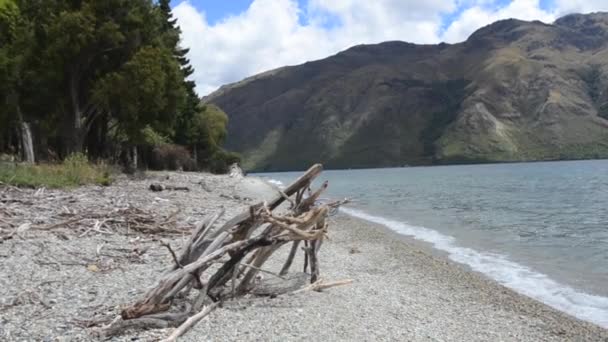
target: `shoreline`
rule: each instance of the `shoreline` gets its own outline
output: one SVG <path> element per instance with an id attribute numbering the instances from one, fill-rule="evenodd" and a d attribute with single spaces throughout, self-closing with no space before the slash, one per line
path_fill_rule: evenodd
<path id="1" fill-rule="evenodd" d="M 430 252 L 416 242 L 385 227 L 340 213 L 330 218 L 329 238 L 320 250 L 321 278 L 330 281 L 352 278 L 353 284 L 329 289 L 320 293 L 312 292 L 274 298 L 251 299 L 251 302 L 230 302 L 184 336 L 184 341 L 198 342 L 200 336 L 206 336 L 212 341 L 239 340 L 299 341 L 312 339 L 345 341 L 356 340 L 407 341 L 608 341 L 608 330 L 568 315 L 501 285 L 482 274 L 472 271 L 446 258 Z M 268 270 L 280 269 L 281 261 L 288 249 L 284 248 L 276 252 L 277 260 L 269 259 Z M 296 258 L 291 271 L 302 268 L 301 258 Z"/>
<path id="2" fill-rule="evenodd" d="M 407 223 L 369 214 L 358 209 L 344 208 L 344 214 L 387 230 L 397 239 L 403 239 L 407 244 L 419 248 L 432 255 L 448 261 L 466 271 L 478 274 L 485 278 L 521 295 L 541 303 L 575 318 L 598 326 L 604 329 L 608 329 L 608 312 L 606 306 L 608 298 L 602 295 L 576 288 L 566 283 L 560 282 L 523 264 L 511 260 L 503 255 L 486 254 L 471 247 L 462 247 L 451 237 L 428 228 L 411 226 Z M 424 231 L 418 233 L 419 228 Z M 439 238 L 434 235 L 439 233 Z"/>
<path id="3" fill-rule="evenodd" d="M 513 291 L 432 251 L 430 246 L 393 231 L 386 227 L 340 213 L 329 218 L 329 237 L 319 252 L 321 278 L 328 281 L 352 279 L 354 283 L 320 292 L 310 291 L 273 298 L 253 297 L 226 302 L 184 336 L 179 341 L 265 340 L 269 341 L 331 340 L 439 341 L 608 341 L 608 330 L 572 317 Z M 119 226 L 111 232 L 96 231 L 94 220 L 90 220 L 49 231 L 28 230 L 0 245 L 0 337 L 7 341 L 20 340 L 61 340 L 86 341 L 95 340 L 96 327 L 91 328 L 85 323 L 98 318 L 115 316 L 120 305 L 130 302 L 148 289 L 172 261 L 154 235 L 123 232 Z M 117 208 L 139 208 L 162 216 L 173 215 L 180 225 L 189 225 L 222 208 L 227 209 L 226 220 L 264 196 L 255 177 L 246 177 L 244 182 L 230 177 L 193 173 L 150 173 L 146 179 L 124 179 L 107 188 L 90 186 L 69 190 L 49 190 L 37 194 L 36 190 L 14 190 L 0 187 L 0 195 L 7 200 L 1 209 L 11 214 L 12 224 L 26 222 L 51 224 L 65 220 L 65 207 L 72 211 L 108 213 Z M 171 328 L 145 331 L 131 331 L 115 338 L 111 341 L 156 341 L 169 335 Z M 149 183 L 160 180 L 173 184 L 190 184 L 191 191 L 153 193 L 148 190 Z M 279 270 L 289 249 L 286 245 L 264 267 L 271 271 Z M 185 236 L 163 237 L 175 247 L 183 245 Z M 292 267 L 292 272 L 302 271 L 302 258 L 299 254 Z"/>
<path id="4" fill-rule="evenodd" d="M 393 239 L 402 244 L 404 248 L 417 253 L 426 254 L 426 258 L 445 264 L 446 269 L 453 268 L 449 273 L 461 273 L 464 279 L 467 275 L 476 285 L 480 285 L 486 290 L 493 291 L 505 294 L 510 292 L 509 296 L 517 301 L 521 301 L 528 308 L 533 306 L 551 316 L 555 316 L 559 319 L 571 320 L 582 324 L 588 326 L 602 330 L 608 333 L 607 329 L 593 322 L 578 318 L 566 312 L 553 307 L 548 304 L 519 292 L 518 291 L 500 283 L 482 272 L 474 270 L 471 266 L 453 260 L 449 258 L 449 252 L 433 247 L 431 243 L 419 240 L 411 236 L 400 233 L 385 225 L 373 222 L 345 213 L 340 213 L 339 222 L 358 221 L 362 227 L 368 226 L 368 228 L 378 232 L 383 238 L 388 240 Z"/>

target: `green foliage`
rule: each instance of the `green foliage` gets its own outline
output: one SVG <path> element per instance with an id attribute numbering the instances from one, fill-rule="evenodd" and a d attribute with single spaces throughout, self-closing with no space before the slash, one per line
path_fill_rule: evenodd
<path id="1" fill-rule="evenodd" d="M 14 1 L 10 0 L 0 0 L 0 40 L 4 43 L 13 38 L 16 33 L 18 29 L 18 23 L 20 15 L 19 10 Z"/>
<path id="2" fill-rule="evenodd" d="M 86 156 L 79 154 L 69 155 L 62 164 L 42 164 L 38 165 L 14 164 L 10 163 L 0 164 L 0 182 L 16 186 L 23 187 L 40 188 L 38 187 L 61 188 L 72 187 L 89 184 L 95 184 L 107 186 L 112 182 L 110 169 L 105 165 L 101 164 L 95 165 L 88 162 Z"/>
<path id="3" fill-rule="evenodd" d="M 168 50 L 154 47 L 145 47 L 136 53 L 132 59 L 115 72 L 109 74 L 101 80 L 94 97 L 103 107 L 114 114 L 120 126 L 133 142 L 142 143 L 141 127 L 148 125 L 161 134 L 172 135 L 176 117 L 173 114 L 183 102 L 185 97 L 178 63 L 173 58 Z"/>
<path id="4" fill-rule="evenodd" d="M 103 185 L 108 185 L 111 183 L 110 172 L 108 167 L 102 164 L 92 165 L 84 154 L 80 153 L 76 153 L 68 156 L 63 162 L 60 168 L 68 184 L 81 185 L 92 183 Z"/>
<path id="5" fill-rule="evenodd" d="M 235 163 L 239 163 L 241 159 L 240 155 L 236 153 L 227 151 L 220 149 L 213 153 L 207 163 L 209 171 L 213 173 L 222 174 L 227 173 L 230 166 Z"/>
<path id="6" fill-rule="evenodd" d="M 110 155 L 118 156 L 135 146 L 149 148 L 141 156 L 150 157 L 151 148 L 178 143 L 203 152 L 203 160 L 208 160 L 218 149 L 225 137 L 227 117 L 219 109 L 202 107 L 194 89 L 195 83 L 187 79 L 194 71 L 186 56 L 188 50 L 179 46 L 181 32 L 171 12 L 169 0 L 48 0 L 0 0 L 0 152 L 18 150 L 20 122 L 28 122 L 35 133 L 35 149 L 40 152 L 52 151 L 54 155 L 64 156 L 74 152 L 83 152 L 93 159 Z"/>
<path id="7" fill-rule="evenodd" d="M 227 134 L 227 129 L 228 117 L 220 108 L 214 105 L 206 105 L 192 117 L 191 121 L 188 124 L 188 143 L 195 145 L 206 145 L 213 149 L 219 148 L 225 139 Z"/>
<path id="8" fill-rule="evenodd" d="M 198 163 L 200 167 L 212 170 L 213 172 L 220 173 L 228 167 L 223 165 L 231 160 L 239 159 L 236 155 L 232 155 L 222 150 L 221 146 L 226 138 L 228 118 L 226 114 L 218 107 L 214 105 L 205 105 L 203 106 L 197 106 L 197 110 L 190 118 L 182 117 L 179 123 L 184 136 L 178 137 L 178 141 L 184 144 L 192 146 L 196 152 L 198 157 Z"/>
<path id="9" fill-rule="evenodd" d="M 143 129 L 141 131 L 141 135 L 143 139 L 144 144 L 150 146 L 161 146 L 169 143 L 169 139 L 167 137 L 160 134 L 153 129 L 148 125 Z"/>
<path id="10" fill-rule="evenodd" d="M 21 76 L 24 66 L 24 57 L 28 52 L 27 40 L 31 37 L 31 32 L 28 25 L 23 19 L 18 7 L 14 1 L 10 0 L 5 0 L 0 5 L 0 149 L 2 149 L 6 138 L 12 130 L 17 128 L 17 120 L 20 115 L 19 98 L 19 89 L 22 87 Z"/>
<path id="11" fill-rule="evenodd" d="M 209 132 L 210 145 L 214 146 L 219 147 L 224 141 L 227 135 L 227 130 L 228 118 L 226 114 L 218 107 L 213 105 L 207 105 L 205 108 L 204 115 L 205 123 Z"/>

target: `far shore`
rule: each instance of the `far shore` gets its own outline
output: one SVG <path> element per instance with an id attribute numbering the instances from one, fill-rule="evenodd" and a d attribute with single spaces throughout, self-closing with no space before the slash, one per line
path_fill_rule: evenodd
<path id="1" fill-rule="evenodd" d="M 471 162 L 437 163 L 392 165 L 373 167 L 330 168 L 326 168 L 325 171 L 364 170 L 390 169 L 409 168 L 443 167 L 465 166 L 488 165 L 513 165 L 531 163 L 549 163 L 574 162 L 597 161 L 608 161 L 608 159 L 599 158 L 597 159 L 558 159 L 536 160 L 510 161 L 483 161 Z M 273 169 L 269 170 L 259 170 L 247 171 L 249 175 L 254 175 L 270 173 L 291 173 L 304 172 L 305 170 L 300 170 Z"/>

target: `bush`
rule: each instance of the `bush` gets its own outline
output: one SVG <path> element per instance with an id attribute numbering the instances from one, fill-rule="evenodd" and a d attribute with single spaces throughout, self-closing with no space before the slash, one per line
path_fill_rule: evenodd
<path id="1" fill-rule="evenodd" d="M 74 154 L 69 156 L 60 164 L 41 164 L 37 165 L 6 163 L 0 165 L 0 182 L 16 186 L 36 188 L 41 187 L 58 188 L 73 187 L 88 184 L 110 185 L 112 181 L 110 168 L 106 165 L 102 164 L 91 164 L 83 154 Z"/>
<path id="2" fill-rule="evenodd" d="M 108 166 L 104 164 L 91 164 L 83 153 L 76 153 L 68 156 L 62 163 L 62 171 L 70 182 L 76 185 L 81 185 L 93 183 L 104 185 L 108 185 L 111 184 L 110 174 L 110 170 Z"/>
<path id="3" fill-rule="evenodd" d="M 236 153 L 223 150 L 220 149 L 213 154 L 210 158 L 208 162 L 209 171 L 213 173 L 219 174 L 223 174 L 227 173 L 229 168 L 232 164 L 240 162 L 240 155 Z"/>
<path id="4" fill-rule="evenodd" d="M 166 144 L 155 147 L 153 150 L 150 164 L 150 168 L 158 170 L 177 170 L 192 171 L 196 170 L 196 164 L 189 152 L 185 147 L 172 144 Z"/>

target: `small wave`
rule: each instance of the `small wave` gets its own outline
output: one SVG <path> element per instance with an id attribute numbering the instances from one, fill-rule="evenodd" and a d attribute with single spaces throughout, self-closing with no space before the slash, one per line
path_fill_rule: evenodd
<path id="1" fill-rule="evenodd" d="M 266 181 L 269 183 L 274 185 L 280 188 L 285 188 L 284 183 L 278 180 L 272 179 L 267 179 Z"/>
<path id="2" fill-rule="evenodd" d="M 484 253 L 468 248 L 457 246 L 454 238 L 424 227 L 413 226 L 406 223 L 368 214 L 355 209 L 343 207 L 339 210 L 351 216 L 371 222 L 383 225 L 400 234 L 407 235 L 432 244 L 434 248 L 447 252 L 451 260 L 470 266 L 473 270 L 482 273 L 503 285 L 529 297 L 536 299 L 554 308 L 567 313 L 573 316 L 599 325 L 608 329 L 608 298 L 600 296 L 588 294 L 557 282 L 545 275 L 522 265 L 509 260 L 504 255 Z"/>

